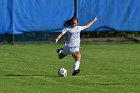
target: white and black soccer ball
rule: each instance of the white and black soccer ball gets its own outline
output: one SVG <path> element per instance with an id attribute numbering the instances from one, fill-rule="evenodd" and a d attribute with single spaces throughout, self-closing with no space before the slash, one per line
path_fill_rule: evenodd
<path id="1" fill-rule="evenodd" d="M 58 76 L 61 77 L 66 77 L 67 75 L 67 70 L 64 68 L 60 68 L 58 71 Z"/>

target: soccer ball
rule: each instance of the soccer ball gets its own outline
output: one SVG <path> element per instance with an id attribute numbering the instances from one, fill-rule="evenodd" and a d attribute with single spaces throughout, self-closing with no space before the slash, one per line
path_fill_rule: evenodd
<path id="1" fill-rule="evenodd" d="M 60 68 L 58 71 L 58 76 L 61 77 L 66 77 L 67 75 L 67 70 L 64 68 Z"/>

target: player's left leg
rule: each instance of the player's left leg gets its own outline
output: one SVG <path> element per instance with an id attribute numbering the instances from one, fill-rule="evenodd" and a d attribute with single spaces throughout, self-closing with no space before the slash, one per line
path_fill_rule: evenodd
<path id="1" fill-rule="evenodd" d="M 62 52 L 58 54 L 58 58 L 61 59 L 65 57 L 66 56 L 68 55 L 62 53 Z"/>
<path id="2" fill-rule="evenodd" d="M 69 51 L 69 47 L 65 46 L 63 48 L 57 49 L 58 57 L 60 59 L 61 59 L 68 55 Z"/>
<path id="3" fill-rule="evenodd" d="M 59 50 L 58 48 L 56 52 L 58 53 L 61 53 L 63 49 L 64 48 L 59 48 Z"/>
<path id="4" fill-rule="evenodd" d="M 72 53 L 72 55 L 75 61 L 74 64 L 74 69 L 72 74 L 73 76 L 77 75 L 80 71 L 79 67 L 80 67 L 81 54 L 79 51 L 75 51 L 77 52 Z"/>

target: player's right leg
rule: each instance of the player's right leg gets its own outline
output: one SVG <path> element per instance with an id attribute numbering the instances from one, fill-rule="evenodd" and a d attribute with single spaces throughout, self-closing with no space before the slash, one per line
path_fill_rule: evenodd
<path id="1" fill-rule="evenodd" d="M 80 65 L 81 53 L 79 51 L 75 51 L 77 52 L 72 53 L 72 55 L 75 60 L 74 65 L 74 69 L 72 75 L 73 76 L 78 75 L 76 74 L 80 73 L 80 68 L 79 70 Z"/>

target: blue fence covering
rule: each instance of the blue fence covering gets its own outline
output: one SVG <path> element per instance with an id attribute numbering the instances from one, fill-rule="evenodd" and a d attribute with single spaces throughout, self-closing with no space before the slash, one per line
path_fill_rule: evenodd
<path id="1" fill-rule="evenodd" d="M 74 14 L 74 4 L 73 0 L 14 0 L 13 15 L 13 29 L 14 33 L 26 32 L 37 31 L 58 31 L 63 27 L 64 21 L 70 19 Z"/>
<path id="2" fill-rule="evenodd" d="M 24 32 L 41 31 L 60 31 L 63 27 L 64 22 L 74 16 L 74 1 L 72 0 L 0 0 L 0 34 L 7 34 L 5 33 L 12 34 L 19 34 Z"/>
<path id="3" fill-rule="evenodd" d="M 74 15 L 74 0 L 0 0 L 0 34 L 4 34 L 8 33 L 13 34 L 19 34 L 24 32 L 41 31 L 54 31 L 52 32 L 60 31 L 63 27 L 63 23 Z M 85 31 L 104 31 L 108 30 L 125 31 L 140 31 L 140 16 L 139 18 L 140 12 L 140 0 L 77 0 L 77 16 L 79 20 L 79 24 L 77 25 L 84 25 L 92 20 L 95 16 L 99 16 L 99 20 L 93 25 L 88 29 Z"/>
<path id="4" fill-rule="evenodd" d="M 91 30 L 100 31 L 110 30 L 123 31 L 140 31 L 140 0 L 78 0 L 78 5 L 77 7 L 78 11 L 79 25 L 81 25 L 85 24 L 91 20 L 96 16 L 100 17 L 99 18 L 99 19 L 93 26 L 86 30 L 87 31 L 93 31 Z"/>
<path id="5" fill-rule="evenodd" d="M 0 0 L 0 34 L 11 33 L 12 33 L 12 14 L 11 16 L 12 8 L 12 0 Z"/>

